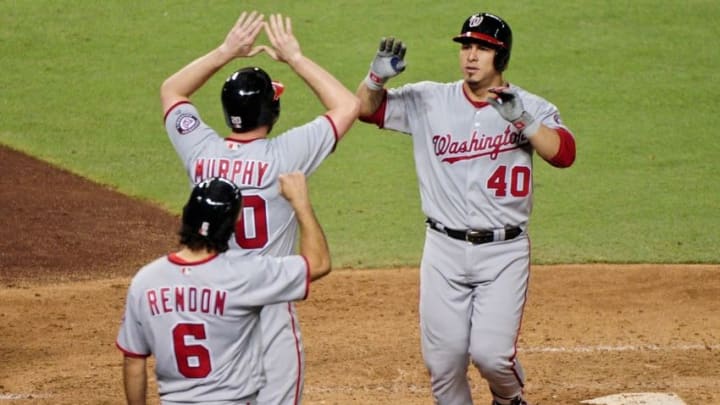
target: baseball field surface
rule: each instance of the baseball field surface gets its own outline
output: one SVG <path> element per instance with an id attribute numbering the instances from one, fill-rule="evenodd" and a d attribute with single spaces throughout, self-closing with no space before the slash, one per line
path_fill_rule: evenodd
<path id="1" fill-rule="evenodd" d="M 9 149 L 0 147 L 4 173 L 0 178 L 0 192 L 4 237 L 0 239 L 0 359 L 0 403 L 67 404 L 122 404 L 121 355 L 114 344 L 129 280 L 141 264 L 177 248 L 175 234 L 178 218 L 150 204 L 134 200 Z M 543 404 L 576 404 L 594 398 L 641 392 L 665 394 L 689 404 L 720 404 L 720 324 L 717 286 L 720 282 L 720 265 L 646 265 L 585 265 L 533 266 L 529 297 L 518 347 L 528 374 L 526 390 L 529 400 Z M 417 303 L 418 270 L 414 268 L 338 270 L 312 286 L 309 299 L 298 306 L 307 354 L 306 404 L 431 404 L 429 383 L 419 350 Z M 469 372 L 478 403 L 491 402 L 476 369 Z M 151 376 L 152 403 L 157 403 L 156 388 Z"/>

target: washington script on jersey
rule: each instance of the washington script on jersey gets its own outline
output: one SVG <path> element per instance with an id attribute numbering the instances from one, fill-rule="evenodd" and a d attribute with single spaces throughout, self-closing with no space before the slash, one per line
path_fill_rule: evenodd
<path id="1" fill-rule="evenodd" d="M 145 294 L 151 315 L 156 316 L 164 313 L 177 312 L 197 312 L 222 316 L 224 315 L 227 291 L 223 290 L 217 290 L 205 287 L 201 288 L 193 286 L 175 286 L 173 287 L 162 287 L 147 290 Z"/>
<path id="2" fill-rule="evenodd" d="M 238 185 L 243 185 L 260 188 L 262 187 L 265 176 L 270 164 L 266 161 L 220 158 L 199 158 L 194 161 L 194 183 L 196 184 L 208 178 L 215 177 L 222 177 Z"/>
<path id="3" fill-rule="evenodd" d="M 478 135 L 478 131 L 473 131 L 471 138 L 468 140 L 454 140 L 452 134 L 440 135 L 434 135 L 432 139 L 434 146 L 435 155 L 441 157 L 443 162 L 454 163 L 458 161 L 472 159 L 487 155 L 494 161 L 500 153 L 515 149 L 520 147 L 528 142 L 527 138 L 521 133 L 515 131 L 512 126 L 508 126 L 503 133 L 497 135 L 491 136 L 484 134 Z"/>

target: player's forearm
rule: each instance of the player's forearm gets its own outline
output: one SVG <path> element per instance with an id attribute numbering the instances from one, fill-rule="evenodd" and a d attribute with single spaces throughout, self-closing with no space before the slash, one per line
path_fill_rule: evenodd
<path id="1" fill-rule="evenodd" d="M 373 90 L 369 89 L 363 80 L 359 85 L 356 94 L 360 101 L 360 108 L 359 117 L 365 117 L 370 116 L 375 113 L 380 106 L 383 100 L 385 89 L 377 90 Z"/>
<path id="2" fill-rule="evenodd" d="M 176 100 L 182 98 L 188 98 L 207 82 L 213 75 L 234 58 L 232 54 L 219 47 L 193 61 L 165 80 L 161 87 L 161 97 L 164 103 L 167 100 Z"/>
<path id="3" fill-rule="evenodd" d="M 127 357 L 125 357 L 123 367 L 124 387 L 127 403 L 129 405 L 146 405 L 146 400 L 147 376 L 145 359 L 138 359 Z"/>
<path id="4" fill-rule="evenodd" d="M 296 60 L 287 62 L 300 78 L 301 77 L 313 91 L 332 117 L 336 125 L 344 128 L 338 128 L 339 132 L 344 133 L 352 124 L 357 118 L 359 110 L 359 102 L 356 96 L 336 78 L 326 70 L 307 57 L 302 56 Z"/>
<path id="5" fill-rule="evenodd" d="M 560 139 L 558 134 L 555 130 L 542 125 L 541 125 L 538 131 L 529 139 L 536 152 L 540 156 L 545 160 L 550 160 L 557 155 L 560 145 Z"/>
<path id="6" fill-rule="evenodd" d="M 324 233 L 315 215 L 311 205 L 308 203 L 299 207 L 295 207 L 295 211 L 299 226 L 300 234 L 300 254 L 304 256 L 308 261 L 311 280 L 316 280 L 328 274 L 331 269 L 331 261 L 328 244 Z"/>

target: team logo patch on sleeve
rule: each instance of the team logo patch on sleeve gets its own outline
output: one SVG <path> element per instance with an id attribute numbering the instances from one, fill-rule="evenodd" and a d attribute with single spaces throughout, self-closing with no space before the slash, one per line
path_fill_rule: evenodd
<path id="1" fill-rule="evenodd" d="M 200 122 L 198 118 L 194 115 L 185 113 L 187 114 L 182 114 L 177 118 L 175 126 L 179 134 L 184 135 L 191 132 L 199 126 Z"/>

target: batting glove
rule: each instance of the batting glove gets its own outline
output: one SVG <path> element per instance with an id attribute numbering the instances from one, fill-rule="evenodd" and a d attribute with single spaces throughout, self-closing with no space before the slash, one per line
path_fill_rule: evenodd
<path id="1" fill-rule="evenodd" d="M 488 103 L 494 107 L 503 118 L 511 123 L 528 138 L 532 137 L 540 128 L 540 122 L 538 121 L 524 109 L 522 102 L 519 97 L 517 91 L 508 87 L 496 87 L 488 90 L 499 97 L 498 98 L 490 97 L 487 99 Z"/>
<path id="2" fill-rule="evenodd" d="M 404 59 L 406 51 L 406 47 L 402 41 L 396 41 L 393 37 L 381 39 L 378 50 L 374 59 L 371 64 L 368 74 L 364 81 L 369 89 L 374 90 L 381 90 L 386 82 L 391 78 L 396 76 L 405 70 L 406 66 Z"/>

